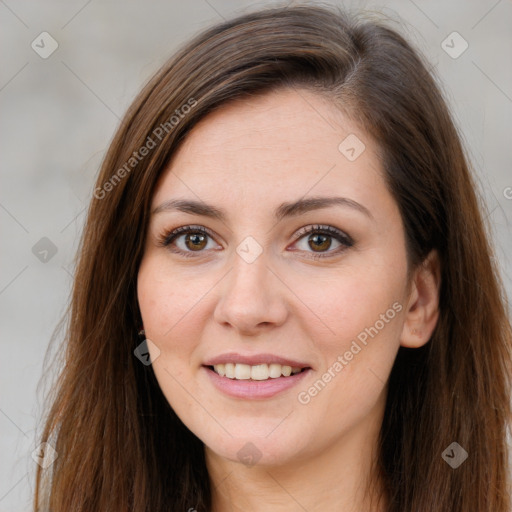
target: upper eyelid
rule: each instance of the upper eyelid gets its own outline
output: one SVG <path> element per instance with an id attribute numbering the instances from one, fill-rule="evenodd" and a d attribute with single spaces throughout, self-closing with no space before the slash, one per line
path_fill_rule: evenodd
<path id="1" fill-rule="evenodd" d="M 168 231 L 164 231 L 164 234 L 159 239 L 169 240 L 188 233 L 196 231 L 205 233 L 213 239 L 214 239 L 218 236 L 215 232 L 204 226 L 200 225 L 183 225 L 185 226 L 180 226 L 172 230 Z"/>
<path id="2" fill-rule="evenodd" d="M 301 228 L 294 233 L 295 242 L 296 241 L 306 235 L 316 232 L 326 232 L 330 236 L 334 237 L 338 236 L 353 244 L 354 242 L 352 238 L 349 234 L 342 230 L 333 226 L 327 225 L 314 224 L 310 224 Z"/>

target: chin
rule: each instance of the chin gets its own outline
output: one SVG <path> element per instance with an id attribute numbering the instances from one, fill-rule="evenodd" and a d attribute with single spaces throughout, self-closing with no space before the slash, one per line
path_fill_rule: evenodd
<path id="1" fill-rule="evenodd" d="M 263 437 L 251 436 L 246 435 L 242 437 L 236 438 L 227 437 L 209 442 L 205 442 L 206 447 L 217 456 L 249 467 L 256 466 L 281 466 L 292 462 L 299 456 L 301 449 L 297 439 L 285 435 L 271 439 Z"/>

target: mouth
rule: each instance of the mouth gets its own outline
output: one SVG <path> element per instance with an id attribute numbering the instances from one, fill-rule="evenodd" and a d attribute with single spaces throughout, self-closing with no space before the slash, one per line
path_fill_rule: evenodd
<path id="1" fill-rule="evenodd" d="M 211 384 L 222 393 L 233 398 L 244 399 L 264 399 L 271 398 L 294 388 L 314 370 L 307 362 L 280 356 L 276 354 L 243 354 L 233 352 L 220 354 L 203 362 L 202 366 Z"/>
<path id="2" fill-rule="evenodd" d="M 281 378 L 282 377 L 286 378 L 307 371 L 310 367 L 304 367 L 284 365 L 277 363 L 264 363 L 252 365 L 241 363 L 221 363 L 205 367 L 214 372 L 221 377 L 225 377 L 234 380 L 241 380 L 264 381 Z"/>

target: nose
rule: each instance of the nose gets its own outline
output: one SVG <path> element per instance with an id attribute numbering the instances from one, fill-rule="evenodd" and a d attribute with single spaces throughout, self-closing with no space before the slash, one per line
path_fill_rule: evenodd
<path id="1" fill-rule="evenodd" d="M 253 336 L 265 330 L 282 325 L 286 320 L 288 311 L 284 294 L 284 286 L 282 282 L 267 265 L 267 261 L 264 253 L 250 264 L 236 254 L 234 266 L 224 280 L 224 284 L 220 291 L 221 295 L 215 309 L 214 318 L 219 324 L 235 329 L 239 335 Z"/>

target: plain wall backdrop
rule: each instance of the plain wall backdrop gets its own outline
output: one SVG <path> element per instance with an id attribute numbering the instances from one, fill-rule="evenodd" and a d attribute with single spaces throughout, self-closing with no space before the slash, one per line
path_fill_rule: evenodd
<path id="1" fill-rule="evenodd" d="M 1 165 L 0 214 L 2 240 L 0 286 L 1 327 L 0 416 L 0 512 L 30 511 L 36 465 L 31 456 L 37 445 L 36 429 L 40 430 L 43 409 L 41 381 L 44 360 L 53 330 L 65 311 L 72 281 L 75 253 L 99 166 L 115 130 L 128 105 L 145 82 L 178 47 L 202 29 L 225 18 L 274 3 L 227 0 L 150 1 L 52 0 L 0 0 L 0 43 L 3 50 L 0 84 Z M 510 135 L 512 114 L 512 4 L 510 0 L 397 0 L 389 2 L 324 2 L 383 12 L 406 37 L 427 56 L 443 84 L 443 89 L 461 131 L 487 205 L 486 217 L 492 226 L 497 257 L 508 294 L 512 298 L 512 240 L 510 224 L 512 217 L 512 156 Z"/>

